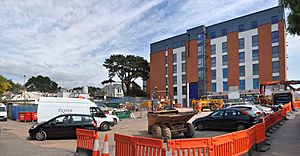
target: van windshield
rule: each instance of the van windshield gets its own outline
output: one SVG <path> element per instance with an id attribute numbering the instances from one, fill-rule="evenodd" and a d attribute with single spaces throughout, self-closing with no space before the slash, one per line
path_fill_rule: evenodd
<path id="1" fill-rule="evenodd" d="M 0 112 L 5 112 L 5 107 L 0 107 Z"/>
<path id="2" fill-rule="evenodd" d="M 103 116 L 104 114 L 104 112 L 100 109 L 97 107 L 90 107 L 90 112 L 92 116 Z"/>

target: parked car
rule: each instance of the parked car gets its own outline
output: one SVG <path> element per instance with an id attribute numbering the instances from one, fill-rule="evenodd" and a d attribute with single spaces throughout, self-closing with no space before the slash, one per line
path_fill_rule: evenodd
<path id="1" fill-rule="evenodd" d="M 227 108 L 243 108 L 248 109 L 254 112 L 257 116 L 262 117 L 266 116 L 268 114 L 258 105 L 233 105 L 235 106 L 231 106 Z"/>
<path id="2" fill-rule="evenodd" d="M 74 114 L 62 114 L 64 115 L 59 115 L 48 121 L 41 123 L 39 123 L 33 126 L 29 129 L 29 135 L 30 137 L 40 141 L 50 138 L 76 138 L 76 129 L 79 128 L 84 129 L 93 130 L 97 131 L 97 124 L 95 119 L 92 115 Z M 109 129 L 109 125 L 106 125 L 105 129 Z"/>
<path id="3" fill-rule="evenodd" d="M 4 104 L 0 103 L 0 121 L 7 121 L 7 113 L 6 106 Z"/>
<path id="4" fill-rule="evenodd" d="M 241 105 L 252 105 L 254 104 L 248 101 L 246 102 L 232 102 L 226 103 L 221 107 L 223 108 L 227 108 L 232 106 Z"/>
<path id="5" fill-rule="evenodd" d="M 195 119 L 192 123 L 199 130 L 209 129 L 220 130 L 242 130 L 248 128 L 257 123 L 261 121 L 261 120 L 255 113 L 248 109 L 240 108 L 227 108 L 225 109 L 221 109 L 211 113 L 208 116 Z"/>

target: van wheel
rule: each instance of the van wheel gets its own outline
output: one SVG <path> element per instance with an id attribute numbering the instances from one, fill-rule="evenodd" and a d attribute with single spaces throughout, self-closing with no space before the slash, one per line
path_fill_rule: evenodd
<path id="1" fill-rule="evenodd" d="M 117 125 L 117 119 L 113 119 L 114 121 L 114 125 Z"/>
<path id="2" fill-rule="evenodd" d="M 100 130 L 104 131 L 108 131 L 110 128 L 110 124 L 106 122 L 102 123 L 100 126 Z"/>
<path id="3" fill-rule="evenodd" d="M 40 130 L 35 134 L 35 138 L 39 141 L 42 141 L 46 139 L 47 137 L 47 135 L 45 131 L 41 130 Z"/>

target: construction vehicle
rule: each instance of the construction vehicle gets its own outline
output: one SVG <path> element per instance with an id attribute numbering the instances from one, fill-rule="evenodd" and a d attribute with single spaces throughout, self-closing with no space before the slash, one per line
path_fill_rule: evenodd
<path id="1" fill-rule="evenodd" d="M 273 81 L 265 82 L 260 84 L 260 91 L 259 100 L 262 105 L 275 105 L 279 103 L 278 100 L 278 95 L 282 94 L 281 97 L 281 99 L 289 100 L 289 102 L 293 102 L 292 93 L 290 92 L 300 91 L 300 88 L 296 88 L 291 85 L 299 85 L 300 83 L 300 81 L 298 80 L 292 80 L 286 81 L 282 80 L 284 81 Z M 284 86 L 284 91 L 278 92 L 273 92 L 271 96 L 266 96 L 266 87 L 269 86 L 273 86 L 275 85 Z M 292 109 L 294 109 L 293 106 L 292 104 Z M 288 87 L 290 91 L 287 90 Z M 285 102 L 284 102 L 282 103 L 287 103 Z"/>
<path id="2" fill-rule="evenodd" d="M 194 111 L 190 112 L 180 112 L 177 110 L 163 110 L 161 111 L 154 111 L 148 112 L 148 133 L 153 135 L 154 137 L 163 139 L 164 141 L 171 139 L 172 135 L 177 135 L 183 133 L 185 137 L 190 138 L 194 136 L 195 131 L 194 126 L 190 123 L 186 122 L 189 120 L 196 114 Z"/>
<path id="3" fill-rule="evenodd" d="M 223 107 L 224 103 L 225 102 L 221 99 L 213 99 L 212 97 L 208 96 L 200 96 L 202 97 L 198 100 L 192 100 L 193 110 L 196 111 L 200 112 L 204 110 L 202 109 L 207 109 L 207 108 L 211 110 L 211 111 L 215 111 Z"/>
<path id="4" fill-rule="evenodd" d="M 180 112 L 174 108 L 175 103 L 173 103 L 172 97 L 169 91 L 157 91 L 157 88 L 152 94 L 152 106 L 151 111 L 148 111 L 148 133 L 153 135 L 153 136 L 157 138 L 161 138 L 165 140 L 167 140 L 171 139 L 171 136 L 183 133 L 187 137 L 193 137 L 195 132 L 194 127 L 191 123 L 187 123 L 187 121 L 193 117 L 196 113 L 194 111 L 190 112 Z M 163 93 L 164 95 L 168 95 L 169 99 L 164 99 L 163 97 L 158 94 Z"/>

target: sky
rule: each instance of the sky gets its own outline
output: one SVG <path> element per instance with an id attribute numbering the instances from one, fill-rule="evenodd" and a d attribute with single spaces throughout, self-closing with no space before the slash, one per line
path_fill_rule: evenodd
<path id="1" fill-rule="evenodd" d="M 0 4 L 0 75 L 19 83 L 23 84 L 25 74 L 27 79 L 33 76 L 41 75 L 48 76 L 62 87 L 67 88 L 86 85 L 101 86 L 101 82 L 107 78 L 108 74 L 107 70 L 102 65 L 105 59 L 112 54 L 130 54 L 142 56 L 149 60 L 150 54 L 150 43 L 151 43 L 186 32 L 187 29 L 201 25 L 206 25 L 206 26 L 279 5 L 277 0 L 216 0 L 212 1 L 202 0 L 127 0 L 49 0 L 45 1 L 35 0 L 2 0 Z M 300 37 L 288 35 L 287 34 L 288 70 L 288 79 L 300 79 L 300 72 L 296 69 L 300 64 L 300 54 L 298 51 L 300 48 Z"/>

